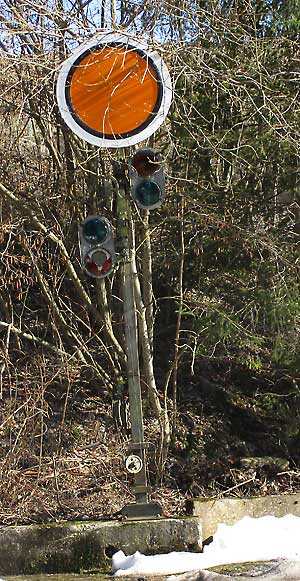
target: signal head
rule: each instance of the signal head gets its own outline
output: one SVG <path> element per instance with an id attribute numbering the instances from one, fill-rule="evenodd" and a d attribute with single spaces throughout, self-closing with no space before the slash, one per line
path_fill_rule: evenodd
<path id="1" fill-rule="evenodd" d="M 115 254 L 113 237 L 112 232 L 112 227 L 109 221 L 103 216 L 93 215 L 86 218 L 79 227 L 79 239 L 81 260 L 82 268 L 91 276 L 95 278 L 103 278 L 109 275 L 113 271 L 115 260 Z"/>
<path id="2" fill-rule="evenodd" d="M 160 206 L 165 196 L 165 182 L 164 173 L 162 165 L 161 154 L 149 148 L 140 149 L 133 155 L 130 164 L 131 193 L 137 205 L 142 209 L 153 209 Z"/>

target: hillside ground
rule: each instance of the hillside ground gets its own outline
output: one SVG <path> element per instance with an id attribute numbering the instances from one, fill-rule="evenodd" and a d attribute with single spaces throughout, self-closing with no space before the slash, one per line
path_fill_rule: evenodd
<path id="1" fill-rule="evenodd" d="M 164 515 L 185 515 L 188 498 L 196 497 L 265 495 L 300 491 L 300 441 L 299 420 L 300 400 L 296 379 L 283 370 L 265 370 L 257 372 L 227 359 L 217 360 L 199 358 L 192 367 L 193 374 L 187 361 L 180 370 L 177 419 L 164 472 L 158 475 L 156 461 L 159 425 L 149 409 L 146 394 L 143 394 L 145 418 L 145 438 L 148 445 L 148 476 L 152 489 L 151 499 L 162 503 Z M 110 393 L 92 390 L 77 376 L 67 382 L 56 377 L 52 361 L 43 359 L 28 371 L 28 358 L 20 359 L 14 363 L 23 371 L 23 381 L 13 382 L 13 374 L 3 382 L 0 415 L 1 438 L 0 443 L 1 474 L 0 479 L 0 523 L 7 525 L 82 519 L 104 519 L 119 518 L 120 510 L 125 504 L 134 500 L 130 487 L 133 483 L 125 468 L 125 461 L 130 434 L 116 429 L 112 418 Z"/>

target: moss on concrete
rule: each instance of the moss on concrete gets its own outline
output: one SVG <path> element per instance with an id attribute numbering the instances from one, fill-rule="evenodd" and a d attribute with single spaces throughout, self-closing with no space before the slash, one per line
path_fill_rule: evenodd
<path id="1" fill-rule="evenodd" d="M 5 581 L 112 581 L 113 579 L 112 575 L 106 572 L 96 572 L 98 573 L 91 572 L 86 573 L 78 574 L 55 574 L 50 576 L 46 574 L 28 575 L 30 576 L 22 575 L 22 579 L 20 576 L 8 576 Z M 167 581 L 169 576 L 155 575 L 150 576 L 146 575 L 147 581 Z M 128 581 L 128 577 L 122 577 L 118 577 L 118 581 Z M 131 581 L 136 581 L 142 577 L 136 576 L 137 577 L 130 576 Z"/>
<path id="2" fill-rule="evenodd" d="M 232 564 L 228 564 L 209 568 L 209 571 L 224 575 L 228 575 L 230 577 L 236 577 L 243 576 L 249 574 L 252 576 L 259 576 L 273 569 L 275 562 L 273 561 L 257 561 L 255 562 L 251 562 Z"/>
<path id="3" fill-rule="evenodd" d="M 65 574 L 51 575 L 50 579 L 48 574 L 42 574 L 26 576 L 22 575 L 22 579 L 20 579 L 20 576 L 12 576 L 6 577 L 6 581 L 111 581 L 112 577 L 107 573 L 85 574 L 72 574 Z"/>
<path id="4" fill-rule="evenodd" d="M 11 527 L 0 529 L 0 570 L 2 575 L 24 575 L 66 573 L 78 573 L 91 570 L 105 570 L 110 567 L 112 555 L 118 550 L 123 550 L 125 554 L 131 554 L 137 551 L 146 554 L 156 554 L 174 551 L 200 551 L 202 547 L 200 520 L 195 516 L 183 519 L 165 519 L 119 522 L 115 521 L 104 522 L 66 523 L 46 525 L 35 525 L 20 527 Z"/>

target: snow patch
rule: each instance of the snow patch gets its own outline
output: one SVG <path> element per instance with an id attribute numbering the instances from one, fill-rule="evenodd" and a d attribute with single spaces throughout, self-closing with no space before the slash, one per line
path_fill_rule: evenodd
<path id="1" fill-rule="evenodd" d="M 288 559 L 294 561 L 300 561 L 300 518 L 293 515 L 287 515 L 280 518 L 269 516 L 259 518 L 245 517 L 232 526 L 220 524 L 211 544 L 205 547 L 203 553 L 175 552 L 160 555 L 146 556 L 138 552 L 127 557 L 121 550 L 112 557 L 112 571 L 115 576 L 146 575 L 167 575 L 178 574 L 199 569 L 206 569 L 214 566 L 252 561 L 266 561 L 276 559 Z"/>

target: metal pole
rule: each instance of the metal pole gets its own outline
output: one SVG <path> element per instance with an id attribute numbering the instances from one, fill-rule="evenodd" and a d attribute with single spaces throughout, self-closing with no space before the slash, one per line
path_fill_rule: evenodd
<path id="1" fill-rule="evenodd" d="M 135 484 L 134 493 L 136 498 L 136 502 L 143 503 L 148 503 L 146 468 L 145 463 L 145 451 L 141 394 L 140 375 L 138 349 L 137 322 L 136 317 L 136 308 L 133 288 L 133 276 L 131 254 L 131 249 L 129 260 L 124 262 L 123 271 L 124 275 L 123 300 L 124 317 L 127 352 L 128 385 L 132 443 L 130 449 L 134 455 L 138 456 L 141 460 L 142 464 L 141 470 L 135 474 Z"/>
<path id="2" fill-rule="evenodd" d="M 130 417 L 132 442 L 129 446 L 129 455 L 127 459 L 138 460 L 138 471 L 133 471 L 135 484 L 132 490 L 135 496 L 136 504 L 128 504 L 122 510 L 122 514 L 127 518 L 151 518 L 161 516 L 162 508 L 158 503 L 149 503 L 148 498 L 149 488 L 147 484 L 146 459 L 144 436 L 142 403 L 140 377 L 138 341 L 137 314 L 134 292 L 133 267 L 132 257 L 134 256 L 129 234 L 129 223 L 131 218 L 130 207 L 127 201 L 126 194 L 127 181 L 120 167 L 115 166 L 115 176 L 118 181 L 118 210 L 117 239 L 118 251 L 122 257 L 123 289 L 123 306 L 127 355 L 127 367 Z"/>
<path id="3" fill-rule="evenodd" d="M 123 258 L 122 270 L 123 272 L 123 306 L 127 355 L 127 372 L 131 429 L 132 442 L 130 446 L 130 452 L 139 457 L 142 463 L 141 470 L 135 474 L 135 486 L 133 490 L 137 503 L 148 503 L 148 492 L 146 472 L 145 450 L 140 375 L 138 348 L 138 339 L 136 307 L 134 293 L 132 258 L 132 248 L 129 239 L 129 230 L 130 208 L 126 198 L 126 193 L 123 173 L 117 174 L 118 186 L 118 250 Z"/>

